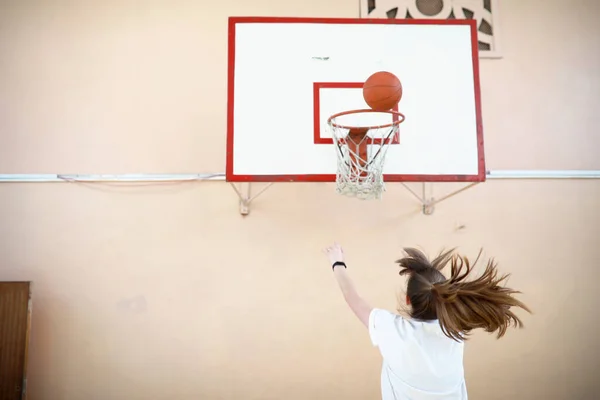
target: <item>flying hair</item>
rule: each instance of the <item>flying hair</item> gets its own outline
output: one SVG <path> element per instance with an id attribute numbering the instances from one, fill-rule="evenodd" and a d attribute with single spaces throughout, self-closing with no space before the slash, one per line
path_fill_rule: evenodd
<path id="1" fill-rule="evenodd" d="M 484 272 L 478 277 L 469 279 L 481 255 L 481 250 L 473 263 L 466 257 L 454 253 L 454 249 L 443 252 L 431 261 L 419 250 L 412 248 L 404 248 L 406 256 L 396 261 L 400 267 L 399 275 L 408 275 L 407 292 L 411 307 L 410 315 L 415 319 L 428 320 L 438 319 L 443 332 L 448 337 L 458 341 L 467 339 L 472 330 L 479 328 L 491 333 L 497 332 L 497 338 L 501 338 L 511 326 L 523 328 L 522 320 L 513 311 L 512 307 L 518 307 L 528 312 L 532 311 L 523 303 L 513 296 L 522 292 L 501 285 L 510 277 L 510 274 L 499 275 L 496 262 L 492 259 L 487 262 Z M 450 263 L 450 277 L 446 278 L 440 271 Z"/>

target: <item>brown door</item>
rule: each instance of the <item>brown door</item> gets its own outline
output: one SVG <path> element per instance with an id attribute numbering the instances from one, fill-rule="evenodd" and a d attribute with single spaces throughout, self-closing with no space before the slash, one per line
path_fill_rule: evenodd
<path id="1" fill-rule="evenodd" d="M 24 400 L 24 383 L 28 335 L 30 286 L 30 282 L 0 282 L 0 400 Z"/>

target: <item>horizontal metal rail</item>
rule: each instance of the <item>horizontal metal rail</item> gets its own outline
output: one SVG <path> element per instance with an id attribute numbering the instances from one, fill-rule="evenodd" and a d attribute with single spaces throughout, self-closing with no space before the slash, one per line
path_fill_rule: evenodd
<path id="1" fill-rule="evenodd" d="M 600 179 L 600 170 L 497 170 L 493 171 L 488 171 L 487 175 L 487 179 Z"/>
<path id="2" fill-rule="evenodd" d="M 197 181 L 225 181 L 225 173 L 194 173 L 192 174 L 0 174 L 0 183 L 34 183 L 38 182 L 42 183 L 57 182 L 174 182 Z M 487 172 L 487 179 L 600 179 L 600 170 L 495 170 Z"/>
<path id="3" fill-rule="evenodd" d="M 59 182 L 164 182 L 209 181 L 225 181 L 225 173 L 214 173 L 212 174 L 0 174 L 0 183 L 34 183 L 38 182 L 42 183 Z"/>

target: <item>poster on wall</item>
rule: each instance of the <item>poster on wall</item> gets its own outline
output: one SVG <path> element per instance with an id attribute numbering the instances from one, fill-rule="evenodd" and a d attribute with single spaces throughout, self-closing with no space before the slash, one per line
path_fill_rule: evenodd
<path id="1" fill-rule="evenodd" d="M 499 40 L 498 0 L 360 0 L 360 18 L 432 19 L 473 19 L 477 21 L 479 52 L 481 58 L 501 58 Z"/>

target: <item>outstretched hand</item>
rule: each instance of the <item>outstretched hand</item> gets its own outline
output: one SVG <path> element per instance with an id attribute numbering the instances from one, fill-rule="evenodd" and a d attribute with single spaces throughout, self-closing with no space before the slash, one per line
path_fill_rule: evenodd
<path id="1" fill-rule="evenodd" d="M 344 298 L 349 306 L 362 323 L 366 326 L 368 326 L 369 318 L 372 309 L 358 294 L 345 268 L 337 267 L 339 268 L 334 268 L 334 275 L 338 283 L 343 294 Z M 337 262 L 344 262 L 344 255 L 342 247 L 337 243 L 334 244 L 324 249 L 323 251 L 327 256 L 331 265 Z"/>
<path id="2" fill-rule="evenodd" d="M 342 247 L 337 243 L 334 243 L 334 244 L 324 249 L 323 251 L 327 256 L 329 258 L 330 264 L 332 264 L 339 261 L 339 262 L 343 262 L 344 260 L 344 256 Z"/>

